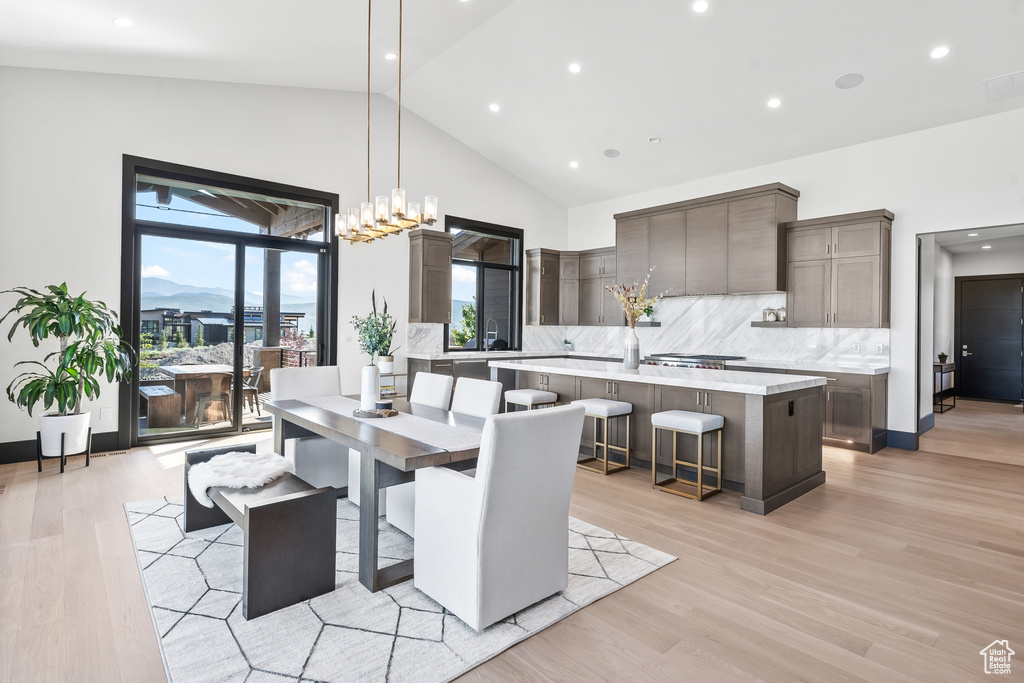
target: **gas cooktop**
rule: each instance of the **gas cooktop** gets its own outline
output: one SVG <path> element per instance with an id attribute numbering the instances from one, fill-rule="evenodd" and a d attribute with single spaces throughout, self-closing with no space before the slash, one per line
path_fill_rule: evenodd
<path id="1" fill-rule="evenodd" d="M 651 354 L 648 358 L 683 359 L 713 361 L 731 361 L 744 360 L 746 357 L 738 356 L 699 354 L 677 353 L 660 353 L 658 354 Z"/>

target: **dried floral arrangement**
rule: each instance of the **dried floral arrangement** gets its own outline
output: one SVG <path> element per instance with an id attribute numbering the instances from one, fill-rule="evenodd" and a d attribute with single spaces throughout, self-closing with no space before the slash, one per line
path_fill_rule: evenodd
<path id="1" fill-rule="evenodd" d="M 611 292 L 620 305 L 625 315 L 628 327 L 634 328 L 637 321 L 644 315 L 652 315 L 654 305 L 666 294 L 663 292 L 652 297 L 648 297 L 649 279 L 655 267 L 651 267 L 642 284 L 636 282 L 629 286 L 622 284 L 606 287 L 607 291 Z"/>

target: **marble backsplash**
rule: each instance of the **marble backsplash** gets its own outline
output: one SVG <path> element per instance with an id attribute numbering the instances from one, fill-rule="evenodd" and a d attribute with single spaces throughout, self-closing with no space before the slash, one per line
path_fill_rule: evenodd
<path id="1" fill-rule="evenodd" d="M 661 352 L 677 352 L 743 356 L 752 359 L 843 362 L 889 362 L 890 329 L 838 328 L 751 328 L 750 321 L 761 321 L 763 309 L 785 308 L 785 294 L 760 295 L 734 295 L 668 298 L 656 304 L 654 318 L 663 326 L 653 328 L 637 327 L 642 355 Z M 623 350 L 628 329 L 624 327 L 528 326 L 524 330 L 524 352 L 543 352 L 562 350 L 562 339 L 570 339 L 575 351 L 598 352 L 618 357 Z M 443 324 L 408 324 L 406 349 L 411 353 L 441 353 L 443 349 Z"/>

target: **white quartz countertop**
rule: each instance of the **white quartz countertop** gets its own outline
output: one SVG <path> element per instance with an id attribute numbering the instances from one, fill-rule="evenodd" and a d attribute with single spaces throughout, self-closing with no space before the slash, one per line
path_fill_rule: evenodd
<path id="1" fill-rule="evenodd" d="M 827 380 L 823 377 L 766 373 L 641 365 L 637 370 L 628 370 L 620 363 L 560 358 L 531 360 L 497 360 L 490 363 L 490 367 L 627 382 L 634 382 L 745 394 L 769 395 L 825 385 Z"/>
<path id="2" fill-rule="evenodd" d="M 442 353 L 407 353 L 407 358 L 423 360 L 472 359 L 509 359 L 532 358 L 563 358 L 569 356 L 595 358 L 606 358 L 615 357 L 622 354 L 609 354 L 596 352 L 555 350 L 557 351 L 473 351 L 465 352 L 461 351 Z"/>
<path id="3" fill-rule="evenodd" d="M 834 361 L 794 361 L 748 358 L 742 361 L 726 361 L 727 368 L 737 368 L 750 367 L 785 370 L 795 370 L 811 372 L 834 372 L 841 373 L 874 375 L 890 373 L 889 364 L 876 362 Z"/>

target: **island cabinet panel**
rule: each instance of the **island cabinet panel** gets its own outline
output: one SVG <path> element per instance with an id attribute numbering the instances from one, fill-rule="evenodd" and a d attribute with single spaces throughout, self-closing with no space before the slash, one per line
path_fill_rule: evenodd
<path id="1" fill-rule="evenodd" d="M 452 263 L 451 265 L 453 234 L 430 230 L 418 230 L 410 233 L 410 249 L 409 322 L 418 323 L 449 323 L 451 317 Z"/>
<path id="2" fill-rule="evenodd" d="M 822 435 L 825 444 L 872 453 L 885 447 L 887 439 L 887 377 L 883 375 L 868 375 L 845 373 L 788 370 L 788 374 L 825 377 L 827 382 L 821 397 Z"/>
<path id="3" fill-rule="evenodd" d="M 616 277 L 619 281 L 627 284 L 643 280 L 649 268 L 650 221 L 647 216 L 619 221 L 616 224 L 616 239 L 615 243 L 616 263 Z"/>
<path id="4" fill-rule="evenodd" d="M 685 269 L 686 265 L 686 211 L 681 211 L 651 215 L 649 234 L 649 266 L 654 268 L 650 276 L 648 296 L 664 293 L 670 296 L 678 296 L 686 293 Z"/>
<path id="5" fill-rule="evenodd" d="M 525 371 L 516 371 L 516 389 L 535 389 L 555 392 L 558 396 L 558 404 L 570 403 L 577 398 L 577 378 L 571 376 Z"/>
<path id="6" fill-rule="evenodd" d="M 768 195 L 730 202 L 728 220 L 728 293 L 751 293 L 785 291 L 786 284 L 785 231 L 781 224 L 795 219 L 795 201 L 773 195 Z"/>
<path id="7" fill-rule="evenodd" d="M 764 463 L 762 479 L 762 496 L 766 498 L 779 494 L 821 469 L 821 446 L 820 389 L 783 393 L 766 397 L 764 412 Z"/>
<path id="8" fill-rule="evenodd" d="M 685 269 L 686 295 L 706 294 L 725 294 L 728 289 L 728 204 L 718 204 L 686 210 L 686 250 Z"/>
<path id="9" fill-rule="evenodd" d="M 871 393 L 869 388 L 832 386 L 827 391 L 824 437 L 828 438 L 866 444 L 871 442 Z"/>
<path id="10" fill-rule="evenodd" d="M 729 488 L 742 490 L 745 470 L 745 429 L 746 395 L 672 387 L 659 387 L 659 394 L 656 398 L 654 412 L 677 410 L 720 415 L 724 418 L 723 441 L 723 477 Z M 672 445 L 672 433 L 658 433 L 659 470 L 668 471 L 666 464 L 671 461 Z M 679 435 L 677 439 L 677 451 L 686 461 L 696 462 L 696 437 Z M 708 434 L 703 436 L 705 457 L 711 465 L 717 465 L 717 436 Z M 694 470 L 681 468 L 675 476 L 692 478 Z"/>

